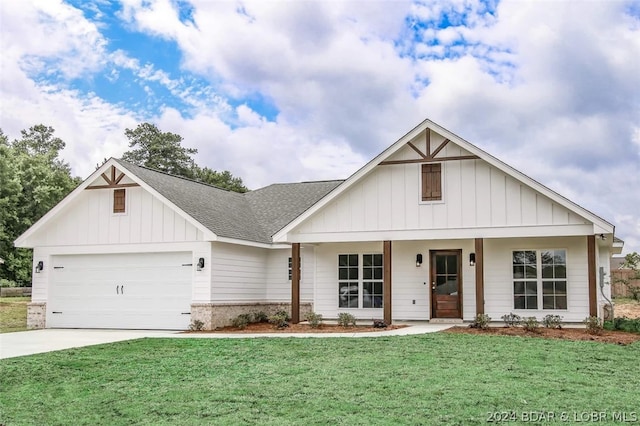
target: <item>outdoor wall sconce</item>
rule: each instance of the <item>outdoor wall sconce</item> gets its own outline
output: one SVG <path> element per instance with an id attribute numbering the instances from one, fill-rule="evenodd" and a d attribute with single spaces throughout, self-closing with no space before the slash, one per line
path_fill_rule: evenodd
<path id="1" fill-rule="evenodd" d="M 470 265 L 471 266 L 475 266 L 476 261 L 476 257 L 475 253 L 470 253 L 469 259 Z"/>
<path id="2" fill-rule="evenodd" d="M 416 255 L 416 267 L 420 267 L 423 262 L 423 257 L 420 253 Z"/>
<path id="3" fill-rule="evenodd" d="M 197 265 L 197 270 L 200 271 L 204 268 L 205 264 L 205 259 L 201 257 L 202 258 L 199 258 Z"/>
<path id="4" fill-rule="evenodd" d="M 36 266 L 35 268 L 35 272 L 38 273 L 39 273 L 43 270 L 44 266 L 43 261 L 39 261 Z"/>

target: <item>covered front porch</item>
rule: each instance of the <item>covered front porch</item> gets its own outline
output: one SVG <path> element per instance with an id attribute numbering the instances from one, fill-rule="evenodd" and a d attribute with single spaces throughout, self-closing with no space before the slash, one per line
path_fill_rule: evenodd
<path id="1" fill-rule="evenodd" d="M 525 316 L 561 315 L 565 320 L 578 322 L 590 315 L 597 315 L 599 300 L 596 290 L 596 244 L 594 236 L 506 238 L 476 238 L 437 240 L 409 240 L 357 242 L 302 243 L 304 256 L 313 256 L 312 271 L 305 276 L 313 276 L 313 310 L 328 319 L 337 318 L 341 312 L 347 312 L 361 320 L 382 319 L 388 324 L 403 320 L 431 321 L 450 320 L 472 321 L 476 315 L 486 313 L 499 322 L 502 315 L 512 312 Z M 552 295 L 558 300 L 554 306 L 548 306 L 548 293 L 543 294 L 542 265 L 538 265 L 540 282 L 535 291 L 535 296 L 518 296 L 513 261 L 514 254 L 524 249 L 539 256 L 555 248 L 564 257 L 566 264 L 557 268 L 565 270 L 564 287 L 559 285 Z M 292 243 L 292 278 L 291 282 L 292 322 L 300 322 L 300 263 L 301 243 Z M 524 299 L 529 300 L 529 305 L 519 305 Z"/>

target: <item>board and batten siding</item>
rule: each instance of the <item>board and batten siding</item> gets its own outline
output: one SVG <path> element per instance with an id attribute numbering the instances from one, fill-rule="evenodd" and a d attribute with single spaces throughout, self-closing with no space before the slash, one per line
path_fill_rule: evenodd
<path id="1" fill-rule="evenodd" d="M 474 248 L 474 240 L 450 240 L 446 241 L 392 241 L 392 319 L 397 320 L 427 320 L 431 318 L 430 281 L 430 250 L 462 249 L 462 253 L 463 319 L 472 320 L 475 316 L 475 269 L 468 264 L 469 254 Z M 370 320 L 374 318 L 382 318 L 382 309 L 346 309 L 338 307 L 338 254 L 374 254 L 383 252 L 382 242 L 371 242 L 369 243 L 333 243 L 319 244 L 316 248 L 316 295 L 314 310 L 326 318 L 336 318 L 341 311 L 350 313 L 360 320 Z M 423 254 L 423 264 L 417 268 L 415 262 L 417 252 Z"/>
<path id="2" fill-rule="evenodd" d="M 197 241 L 203 241 L 202 232 L 171 208 L 140 187 L 126 188 L 126 213 L 113 213 L 113 189 L 84 190 L 56 216 L 29 238 L 28 244 L 35 246 L 55 246 L 113 244 L 154 243 Z"/>
<path id="3" fill-rule="evenodd" d="M 523 317 L 535 316 L 540 320 L 548 314 L 561 315 L 564 322 L 582 322 L 589 314 L 589 305 L 587 251 L 586 237 L 568 237 L 556 238 L 547 238 L 507 239 L 484 239 L 484 272 L 485 312 L 495 321 L 500 321 L 501 316 L 512 312 Z M 512 254 L 514 250 L 544 250 L 547 249 L 566 249 L 567 263 L 567 310 L 514 310 L 513 305 L 513 287 Z"/>
<path id="4" fill-rule="evenodd" d="M 298 234 L 316 234 L 338 232 L 355 232 L 389 230 L 439 229 L 490 227 L 545 226 L 580 225 L 587 223 L 584 219 L 482 160 L 447 161 L 442 162 L 442 173 L 443 201 L 421 201 L 420 163 L 377 166 L 371 173 L 316 213 L 293 231 Z M 457 156 L 470 154 L 450 142 L 438 156 Z M 410 147 L 404 147 L 388 160 L 413 158 L 417 155 Z"/>

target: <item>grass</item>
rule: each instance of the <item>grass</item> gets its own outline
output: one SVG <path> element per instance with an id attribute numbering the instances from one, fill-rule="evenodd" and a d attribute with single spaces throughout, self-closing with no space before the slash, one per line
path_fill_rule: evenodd
<path id="1" fill-rule="evenodd" d="M 26 322 L 27 318 L 27 305 L 30 301 L 30 297 L 2 297 L 0 300 L 0 333 L 23 331 L 27 330 Z"/>
<path id="2" fill-rule="evenodd" d="M 333 338 L 311 339 L 144 339 L 56 352 L 0 361 L 0 424 L 149 425 L 251 424 L 358 425 L 384 424 L 461 425 L 486 424 L 491 413 L 512 413 L 520 422 L 527 413 L 551 412 L 570 416 L 606 411 L 608 420 L 616 412 L 639 415 L 640 377 L 637 373 L 640 343 L 624 347 L 609 344 L 509 337 L 437 333 L 419 336 L 346 339 Z"/>

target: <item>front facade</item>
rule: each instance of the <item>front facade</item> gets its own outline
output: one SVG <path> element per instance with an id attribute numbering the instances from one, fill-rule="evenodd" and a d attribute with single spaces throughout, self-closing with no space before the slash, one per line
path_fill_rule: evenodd
<path id="1" fill-rule="evenodd" d="M 291 309 L 294 321 L 304 319 L 304 312 L 311 310 L 331 319 L 346 311 L 363 320 L 471 320 L 480 312 L 497 319 L 511 312 L 524 316 L 561 315 L 566 322 L 579 322 L 589 315 L 599 315 L 610 293 L 609 285 L 600 288 L 600 271 L 608 277 L 610 255 L 621 251 L 622 242 L 614 239 L 614 226 L 536 182 L 427 119 L 345 181 L 274 185 L 245 194 L 235 194 L 111 159 L 15 242 L 17 246 L 34 248 L 33 296 L 28 315 L 31 327 L 145 328 L 184 329 L 198 319 L 209 329 L 228 324 L 232 318 L 245 311 Z"/>

